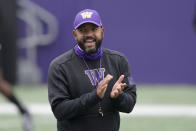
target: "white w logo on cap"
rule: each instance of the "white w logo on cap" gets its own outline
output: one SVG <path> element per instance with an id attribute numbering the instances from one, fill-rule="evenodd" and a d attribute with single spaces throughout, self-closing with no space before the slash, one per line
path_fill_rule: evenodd
<path id="1" fill-rule="evenodd" d="M 93 12 L 87 12 L 89 11 L 81 13 L 81 15 L 83 19 L 90 18 L 92 17 Z"/>

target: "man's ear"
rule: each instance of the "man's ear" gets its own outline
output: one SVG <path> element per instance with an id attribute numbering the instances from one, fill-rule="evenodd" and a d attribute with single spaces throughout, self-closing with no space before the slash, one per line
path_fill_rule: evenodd
<path id="1" fill-rule="evenodd" d="M 73 30 L 72 32 L 75 39 L 76 39 L 77 35 L 76 30 Z"/>
<path id="2" fill-rule="evenodd" d="M 105 30 L 102 26 L 101 30 L 102 28 L 102 36 L 104 36 L 104 32 Z"/>

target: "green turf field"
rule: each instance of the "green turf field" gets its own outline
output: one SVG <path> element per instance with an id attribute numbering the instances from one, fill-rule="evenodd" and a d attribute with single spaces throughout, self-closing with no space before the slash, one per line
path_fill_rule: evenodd
<path id="1" fill-rule="evenodd" d="M 166 104 L 192 105 L 196 106 L 196 86 L 184 85 L 138 85 L 137 91 L 138 95 L 137 104 Z M 134 116 L 127 118 L 121 118 L 121 126 L 120 131 L 196 131 L 196 117 L 185 117 L 179 116 L 171 117 L 173 116 L 157 117 Z M 40 86 L 32 87 L 20 86 L 15 88 L 15 91 L 18 97 L 26 104 L 31 103 L 35 103 L 46 104 L 48 103 L 47 96 L 47 90 L 46 86 Z M 10 115 L 0 114 L 0 131 L 22 131 L 20 120 L 20 115 Z M 56 122 L 53 116 L 49 115 L 50 116 L 44 115 L 34 115 L 33 118 L 35 125 L 35 131 L 56 131 Z M 0 94 L 0 104 L 8 103 Z"/>

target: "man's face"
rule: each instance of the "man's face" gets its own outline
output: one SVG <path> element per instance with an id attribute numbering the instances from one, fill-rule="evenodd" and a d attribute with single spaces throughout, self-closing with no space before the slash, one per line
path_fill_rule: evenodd
<path id="1" fill-rule="evenodd" d="M 83 24 L 77 28 L 77 29 L 73 31 L 73 34 L 78 43 L 78 44 L 82 50 L 83 49 L 87 54 L 92 54 L 96 53 L 101 45 L 104 33 L 104 28 L 100 27 L 97 26 L 97 25 L 90 23 L 87 23 Z"/>

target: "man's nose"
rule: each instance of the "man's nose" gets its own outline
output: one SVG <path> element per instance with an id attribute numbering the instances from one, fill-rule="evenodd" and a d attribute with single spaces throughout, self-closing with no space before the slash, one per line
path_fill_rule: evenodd
<path id="1" fill-rule="evenodd" d="M 85 34 L 87 36 L 93 36 L 93 33 L 95 33 L 91 30 L 87 30 Z"/>

